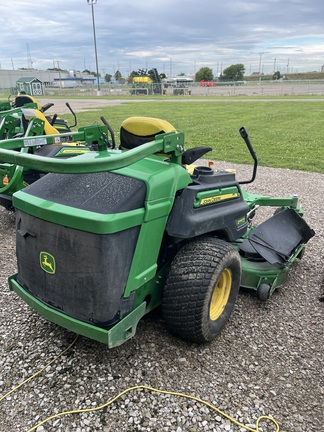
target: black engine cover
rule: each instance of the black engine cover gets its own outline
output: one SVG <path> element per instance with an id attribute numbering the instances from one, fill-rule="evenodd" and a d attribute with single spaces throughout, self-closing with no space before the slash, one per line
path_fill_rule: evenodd
<path id="1" fill-rule="evenodd" d="M 190 238 L 209 233 L 216 235 L 229 241 L 233 241 L 245 234 L 247 230 L 247 215 L 249 208 L 243 199 L 239 185 L 233 173 L 219 171 L 215 173 L 207 167 L 198 167 L 195 171 L 193 177 L 193 183 L 188 186 L 176 197 L 174 205 L 167 224 L 166 230 L 170 236 L 182 238 Z M 208 205 L 195 206 L 198 195 L 202 193 L 210 191 L 210 195 L 215 195 L 215 199 L 205 200 Z M 226 190 L 236 190 L 235 197 L 227 197 Z"/>

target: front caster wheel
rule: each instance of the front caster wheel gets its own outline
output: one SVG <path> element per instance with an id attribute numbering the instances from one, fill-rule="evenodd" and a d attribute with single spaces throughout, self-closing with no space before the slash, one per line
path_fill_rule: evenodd
<path id="1" fill-rule="evenodd" d="M 269 284 L 263 283 L 257 288 L 257 296 L 259 300 L 264 301 L 268 300 L 270 296 L 271 287 Z"/>
<path id="2" fill-rule="evenodd" d="M 241 276 L 241 261 L 238 251 L 224 241 L 211 237 L 190 241 L 177 254 L 172 263 L 165 287 L 162 306 L 165 320 L 171 331 L 182 338 L 193 342 L 200 343 L 211 341 L 223 328 L 231 315 L 239 289 Z"/>

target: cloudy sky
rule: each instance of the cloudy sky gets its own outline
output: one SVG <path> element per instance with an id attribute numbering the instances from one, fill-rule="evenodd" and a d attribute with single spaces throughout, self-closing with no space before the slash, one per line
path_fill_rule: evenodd
<path id="1" fill-rule="evenodd" d="M 243 63 L 247 74 L 260 70 L 267 74 L 279 69 L 283 73 L 319 70 L 324 63 L 324 0 L 318 0 L 117 0 L 98 0 L 93 7 L 94 12 L 99 70 L 101 75 L 119 70 L 126 77 L 132 70 L 155 67 L 168 76 L 181 73 L 192 74 L 205 66 L 211 67 L 215 75 L 232 64 Z M 0 63 L 2 69 L 25 68 L 32 64 L 33 68 L 44 69 L 59 65 L 66 70 L 96 70 L 92 21 L 92 7 L 87 4 L 87 0 L 1 0 L 0 7 L 1 46 Z"/>

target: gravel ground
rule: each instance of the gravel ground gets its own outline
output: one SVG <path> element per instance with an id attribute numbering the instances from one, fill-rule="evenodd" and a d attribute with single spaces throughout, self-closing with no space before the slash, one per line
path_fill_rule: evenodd
<path id="1" fill-rule="evenodd" d="M 50 415 L 67 410 L 92 407 L 102 404 L 128 387 L 142 385 L 193 395 L 213 404 L 236 419 L 253 428 L 259 415 L 271 415 L 279 422 L 281 432 L 306 432 L 323 430 L 323 304 L 319 299 L 324 290 L 323 255 L 323 206 L 324 175 L 260 167 L 255 184 L 246 186 L 249 191 L 276 196 L 284 196 L 298 193 L 307 221 L 317 233 L 310 241 L 303 259 L 292 267 L 287 284 L 275 293 L 267 303 L 261 303 L 252 293 L 241 292 L 231 319 L 221 334 L 211 343 L 199 346 L 185 342 L 169 334 L 158 310 L 140 322 L 136 336 L 120 347 L 110 350 L 105 345 L 80 337 L 71 349 L 41 374 L 0 402 L 0 432 L 27 431 Z M 39 317 L 7 288 L 6 276 L 16 271 L 14 228 L 14 215 L 0 208 L 0 297 L 1 337 L 0 394 L 4 394 L 41 368 L 70 344 L 75 335 Z M 48 422 L 36 431 L 73 431 L 78 432 L 107 431 L 243 431 L 243 429 L 198 402 L 179 397 L 154 393 L 144 390 L 136 390 L 125 395 L 109 407 L 96 412 L 68 415 Z M 229 165 L 238 170 L 241 178 L 250 176 L 251 167 Z M 261 431 L 275 431 L 274 425 L 267 425 Z M 225 163 L 217 163 L 217 167 L 225 167 Z"/>

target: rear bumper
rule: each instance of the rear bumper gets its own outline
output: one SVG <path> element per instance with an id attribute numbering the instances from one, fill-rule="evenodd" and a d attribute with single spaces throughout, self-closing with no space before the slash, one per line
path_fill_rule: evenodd
<path id="1" fill-rule="evenodd" d="M 8 278 L 9 288 L 10 290 L 15 292 L 21 299 L 40 315 L 46 319 L 77 334 L 79 334 L 108 345 L 109 349 L 120 345 L 135 335 L 137 324 L 146 312 L 146 302 L 144 302 L 116 324 L 108 330 L 97 327 L 73 318 L 49 307 L 37 299 L 25 290 L 17 281 L 17 273 Z"/>

